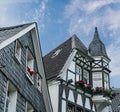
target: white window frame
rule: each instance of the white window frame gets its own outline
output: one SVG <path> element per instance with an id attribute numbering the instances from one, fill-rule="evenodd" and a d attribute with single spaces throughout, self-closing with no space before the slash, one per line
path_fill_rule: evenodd
<path id="1" fill-rule="evenodd" d="M 78 65 L 76 65 L 76 81 L 82 80 L 82 68 Z"/>
<path id="2" fill-rule="evenodd" d="M 34 59 L 32 54 L 29 49 L 27 49 L 26 54 L 26 75 L 29 80 L 33 85 L 34 83 L 33 78 L 34 80 L 34 76 L 35 72 L 33 75 L 31 75 L 31 71 L 33 71 L 34 73 Z M 28 71 L 28 69 L 29 69 L 29 70 Z"/>
<path id="3" fill-rule="evenodd" d="M 11 112 L 16 112 L 16 108 L 17 98 L 17 90 L 12 83 L 8 81 L 7 83 L 7 87 L 6 96 L 5 105 L 4 112 Z M 7 102 L 10 102 L 8 104 L 8 107 L 6 107 L 7 105 Z M 8 108 L 8 110 L 6 111 L 6 108 Z M 10 101 L 8 101 L 8 100 L 9 100 Z"/>
<path id="4" fill-rule="evenodd" d="M 31 104 L 26 101 L 26 112 L 33 112 L 34 110 Z"/>
<path id="5" fill-rule="evenodd" d="M 41 92 L 42 86 L 42 78 L 37 72 L 37 78 L 36 85 L 39 91 Z"/>
<path id="6" fill-rule="evenodd" d="M 15 56 L 19 63 L 21 63 L 21 57 L 22 47 L 19 41 L 17 40 L 16 39 L 15 52 Z"/>
<path id="7" fill-rule="evenodd" d="M 89 72 L 87 70 L 84 69 L 83 71 L 83 79 L 87 84 L 89 84 Z M 85 80 L 86 79 L 86 81 Z M 86 81 L 87 81 L 87 82 Z"/>
<path id="8" fill-rule="evenodd" d="M 108 74 L 106 73 L 104 73 L 104 87 L 105 89 L 109 89 L 109 83 Z"/>

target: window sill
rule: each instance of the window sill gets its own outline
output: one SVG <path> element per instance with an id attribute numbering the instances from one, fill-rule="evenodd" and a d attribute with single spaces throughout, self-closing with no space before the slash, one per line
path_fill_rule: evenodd
<path id="1" fill-rule="evenodd" d="M 26 75 L 28 79 L 31 83 L 32 84 L 34 84 L 33 79 L 33 78 L 28 71 L 26 71 Z"/>

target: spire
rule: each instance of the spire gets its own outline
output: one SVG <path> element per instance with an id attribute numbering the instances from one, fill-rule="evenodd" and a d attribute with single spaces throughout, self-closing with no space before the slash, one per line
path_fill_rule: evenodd
<path id="1" fill-rule="evenodd" d="M 105 45 L 103 43 L 99 37 L 99 33 L 98 32 L 97 27 L 95 27 L 95 31 L 93 40 L 92 41 L 89 46 L 89 52 L 91 56 L 104 56 L 108 58 L 106 51 Z"/>
<path id="2" fill-rule="evenodd" d="M 97 27 L 95 27 L 95 31 L 93 41 L 97 40 L 101 41 L 99 37 L 99 33 L 98 32 Z"/>

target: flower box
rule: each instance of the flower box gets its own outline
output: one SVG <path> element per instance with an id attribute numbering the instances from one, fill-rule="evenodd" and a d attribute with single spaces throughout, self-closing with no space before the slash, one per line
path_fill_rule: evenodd
<path id="1" fill-rule="evenodd" d="M 102 87 L 96 87 L 94 93 L 94 95 L 103 95 L 105 98 L 106 96 L 110 97 L 112 93 L 112 90 L 110 89 L 106 89 Z"/>
<path id="2" fill-rule="evenodd" d="M 27 70 L 32 77 L 35 73 L 35 72 L 29 69 L 31 68 L 27 66 Z"/>

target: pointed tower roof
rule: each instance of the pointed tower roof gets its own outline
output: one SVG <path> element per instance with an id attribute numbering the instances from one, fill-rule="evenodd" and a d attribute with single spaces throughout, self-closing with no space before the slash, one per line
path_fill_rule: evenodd
<path id="1" fill-rule="evenodd" d="M 95 27 L 95 31 L 93 40 L 92 41 L 89 46 L 89 52 L 91 56 L 106 56 L 104 57 L 108 58 L 106 51 L 105 45 L 104 44 L 99 37 L 99 33 L 98 32 L 97 27 Z"/>

